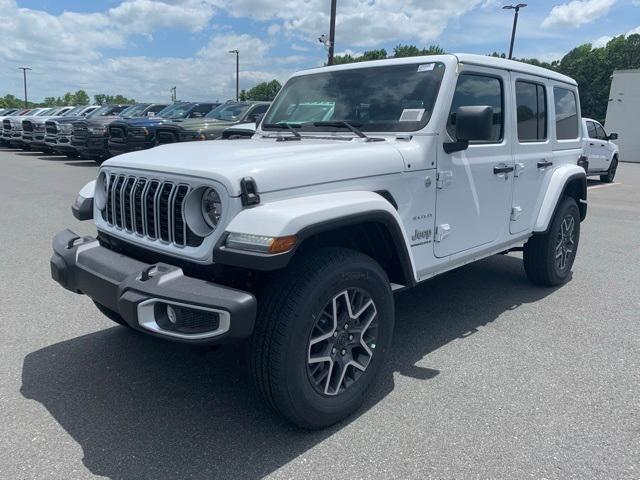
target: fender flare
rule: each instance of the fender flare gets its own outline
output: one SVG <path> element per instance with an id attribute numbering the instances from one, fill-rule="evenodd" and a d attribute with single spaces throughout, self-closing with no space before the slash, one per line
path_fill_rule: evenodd
<path id="1" fill-rule="evenodd" d="M 400 217 L 391 203 L 378 193 L 367 191 L 349 191 L 315 195 L 268 202 L 242 211 L 230 222 L 215 249 L 213 258 L 216 263 L 258 270 L 274 270 L 285 268 L 299 247 L 309 238 L 320 233 L 324 233 L 344 227 L 367 223 L 380 223 L 390 236 L 402 265 L 403 276 L 407 284 L 413 285 L 416 281 L 414 261 Z M 277 237 L 297 235 L 298 241 L 293 249 L 285 253 L 273 255 L 230 249 L 223 246 L 229 232 L 234 232 Z"/>
<path id="2" fill-rule="evenodd" d="M 547 231 L 558 206 L 559 201 L 566 190 L 568 184 L 573 181 L 579 179 L 581 184 L 581 188 L 579 192 L 579 204 L 581 215 L 581 221 L 585 219 L 586 214 L 587 196 L 587 182 L 586 171 L 577 165 L 567 164 L 561 166 L 554 171 L 550 180 L 533 228 L 533 233 L 542 233 Z"/>

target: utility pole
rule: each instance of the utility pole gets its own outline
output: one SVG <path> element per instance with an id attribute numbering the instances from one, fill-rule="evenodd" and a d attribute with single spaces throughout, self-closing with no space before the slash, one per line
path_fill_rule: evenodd
<path id="1" fill-rule="evenodd" d="M 331 0 L 330 27 L 329 37 L 328 54 L 328 65 L 334 65 L 334 57 L 335 35 L 336 11 L 336 6 L 337 0 Z"/>
<path id="2" fill-rule="evenodd" d="M 240 50 L 236 49 L 235 50 L 231 50 L 227 53 L 235 53 L 236 57 L 236 101 L 239 101 L 239 51 Z"/>
<path id="3" fill-rule="evenodd" d="M 27 90 L 26 71 L 29 70 L 33 70 L 29 67 L 17 67 L 22 70 L 23 70 L 24 93 L 24 98 L 25 108 L 28 108 Z"/>
<path id="4" fill-rule="evenodd" d="M 527 6 L 527 4 L 521 3 L 520 4 L 503 6 L 502 8 L 506 10 L 515 10 L 511 37 L 509 53 L 508 58 L 512 59 L 513 50 L 515 37 L 518 18 L 519 10 Z"/>

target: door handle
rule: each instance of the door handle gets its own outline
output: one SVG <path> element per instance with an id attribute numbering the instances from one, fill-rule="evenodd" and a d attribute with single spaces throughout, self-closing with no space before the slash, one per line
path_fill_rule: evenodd
<path id="1" fill-rule="evenodd" d="M 499 174 L 513 172 L 514 170 L 514 166 L 500 165 L 496 165 L 498 166 L 494 166 L 493 170 L 494 174 Z"/>
<path id="2" fill-rule="evenodd" d="M 543 160 L 537 162 L 537 167 L 540 168 L 545 168 L 553 165 L 553 162 L 551 161 Z"/>
<path id="3" fill-rule="evenodd" d="M 590 146 L 594 146 L 595 144 L 594 143 L 590 143 Z"/>

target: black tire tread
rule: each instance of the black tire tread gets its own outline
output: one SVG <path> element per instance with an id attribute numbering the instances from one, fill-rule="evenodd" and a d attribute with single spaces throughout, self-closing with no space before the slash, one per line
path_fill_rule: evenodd
<path id="1" fill-rule="evenodd" d="M 294 318 L 299 304 L 308 300 L 303 296 L 307 286 L 323 276 L 324 272 L 335 264 L 342 264 L 352 258 L 365 256 L 357 251 L 337 247 L 319 249 L 294 259 L 291 265 L 274 278 L 265 292 L 261 295 L 258 319 L 251 339 L 249 369 L 254 385 L 270 407 L 276 412 L 300 426 L 308 428 L 316 428 L 296 412 L 292 402 L 288 401 L 287 389 L 283 378 L 279 378 L 274 373 L 283 371 L 279 360 L 285 344 L 288 328 L 287 319 Z"/>

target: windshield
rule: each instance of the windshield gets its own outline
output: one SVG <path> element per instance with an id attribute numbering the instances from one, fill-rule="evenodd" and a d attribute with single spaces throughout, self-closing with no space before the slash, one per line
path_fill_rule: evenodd
<path id="1" fill-rule="evenodd" d="M 137 117 L 142 116 L 144 111 L 148 108 L 149 104 L 135 104 L 137 105 L 132 105 L 124 109 L 120 114 L 120 116 L 125 117 Z"/>
<path id="2" fill-rule="evenodd" d="M 64 114 L 63 116 L 75 116 L 85 108 L 84 106 L 79 106 L 73 108 Z"/>
<path id="3" fill-rule="evenodd" d="M 178 104 L 174 104 L 167 107 L 160 112 L 158 116 L 169 119 L 180 119 L 185 117 L 190 112 L 194 105 L 190 103 L 180 103 Z"/>
<path id="4" fill-rule="evenodd" d="M 87 115 L 87 118 L 99 117 L 104 116 L 117 115 L 121 111 L 127 107 L 123 107 L 125 106 L 104 105 Z"/>
<path id="5" fill-rule="evenodd" d="M 237 103 L 233 104 L 224 104 L 217 107 L 209 112 L 205 117 L 224 121 L 235 121 L 242 117 L 251 105 L 242 103 Z"/>
<path id="6" fill-rule="evenodd" d="M 270 130 L 266 125 L 280 123 L 299 124 L 302 130 L 334 130 L 326 126 L 315 126 L 308 122 L 331 121 L 346 121 L 364 131 L 384 132 L 413 131 L 423 128 L 429 122 L 445 69 L 444 63 L 436 62 L 395 65 L 330 71 L 294 77 L 286 83 L 263 123 L 263 129 Z"/>
<path id="7" fill-rule="evenodd" d="M 50 108 L 46 108 L 36 114 L 35 116 L 45 116 L 49 115 L 49 113 L 54 109 Z"/>

